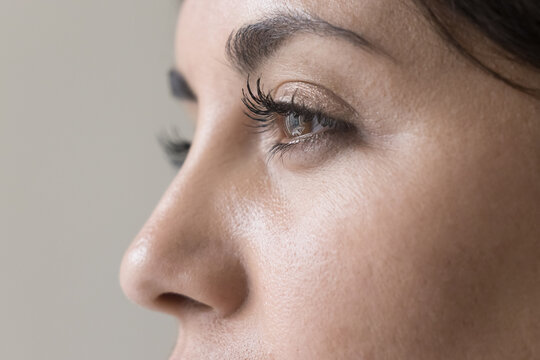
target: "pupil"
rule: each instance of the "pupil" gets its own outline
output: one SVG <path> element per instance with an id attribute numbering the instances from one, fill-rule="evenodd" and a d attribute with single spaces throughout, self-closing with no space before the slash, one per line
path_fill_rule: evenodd
<path id="1" fill-rule="evenodd" d="M 302 115 L 292 113 L 294 114 L 288 114 L 286 121 L 287 129 L 291 136 L 298 136 L 302 135 L 305 129 L 305 126 Z"/>
<path id="2" fill-rule="evenodd" d="M 298 115 L 294 114 L 293 113 L 290 117 L 291 121 L 291 125 L 294 127 L 298 126 L 300 124 L 300 120 Z"/>

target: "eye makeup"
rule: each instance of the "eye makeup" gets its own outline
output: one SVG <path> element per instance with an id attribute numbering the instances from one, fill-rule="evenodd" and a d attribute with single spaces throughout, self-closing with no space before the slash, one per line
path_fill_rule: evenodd
<path id="1" fill-rule="evenodd" d="M 245 108 L 244 112 L 251 121 L 248 125 L 260 135 L 260 143 L 267 153 L 267 162 L 277 155 L 281 157 L 286 153 L 299 160 L 320 158 L 348 145 L 352 139 L 362 141 L 361 120 L 358 113 L 340 98 L 329 90 L 317 85 L 301 81 L 294 81 L 283 83 L 271 91 L 264 92 L 261 78 L 257 79 L 253 88 L 248 77 L 245 88 L 242 89 L 242 102 Z M 180 137 L 177 132 L 168 132 L 159 137 L 159 141 L 164 151 L 173 165 L 178 168 L 182 166 L 189 151 L 191 144 Z M 182 76 L 176 70 L 171 70 L 169 76 L 172 91 L 178 98 L 195 100 L 195 96 Z"/>
<path id="2" fill-rule="evenodd" d="M 266 137 L 270 138 L 271 143 L 268 152 L 270 159 L 277 155 L 282 155 L 297 150 L 312 157 L 315 151 L 323 151 L 334 142 L 341 140 L 350 139 L 350 135 L 357 133 L 358 128 L 351 122 L 343 119 L 357 117 L 356 112 L 351 107 L 344 104 L 327 90 L 319 89 L 314 85 L 301 82 L 289 83 L 280 86 L 275 90 L 265 92 L 262 88 L 260 77 L 256 82 L 255 91 L 251 86 L 248 78 L 246 87 L 242 92 L 243 96 L 242 100 L 246 108 L 245 114 L 254 122 L 251 126 L 255 128 Z"/>

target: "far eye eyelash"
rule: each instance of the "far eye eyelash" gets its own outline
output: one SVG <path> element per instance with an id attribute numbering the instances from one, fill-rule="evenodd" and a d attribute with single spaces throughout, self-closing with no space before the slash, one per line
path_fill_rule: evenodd
<path id="1" fill-rule="evenodd" d="M 176 168 L 181 168 L 186 158 L 191 146 L 191 142 L 185 140 L 181 138 L 176 130 L 172 131 L 164 132 L 158 136 L 158 140 L 161 146 L 168 158 L 170 163 Z"/>

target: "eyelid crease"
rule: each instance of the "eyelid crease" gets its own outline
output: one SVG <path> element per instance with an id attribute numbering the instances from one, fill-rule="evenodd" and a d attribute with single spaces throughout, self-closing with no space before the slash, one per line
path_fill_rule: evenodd
<path id="1" fill-rule="evenodd" d="M 280 83 L 271 91 L 272 96 L 282 98 L 286 97 L 287 92 L 285 89 L 285 94 L 281 96 L 278 96 L 282 88 L 294 84 L 293 96 L 297 96 L 301 89 L 301 93 L 308 93 L 311 97 L 315 98 L 317 93 L 319 98 L 332 98 L 339 106 L 347 109 L 347 114 L 354 117 L 359 116 L 358 111 L 346 101 L 339 96 L 332 90 L 322 85 L 304 80 L 288 80 Z M 304 101 L 303 105 L 310 109 Z M 320 104 L 320 101 L 316 102 Z"/>

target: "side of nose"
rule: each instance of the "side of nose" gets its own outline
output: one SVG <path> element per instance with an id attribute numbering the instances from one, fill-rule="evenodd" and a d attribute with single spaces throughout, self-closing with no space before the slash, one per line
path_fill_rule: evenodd
<path id="1" fill-rule="evenodd" d="M 211 178 L 198 176 L 198 171 L 186 169 L 186 172 L 175 179 L 150 218 L 125 254 L 120 271 L 120 281 L 124 292 L 131 300 L 140 305 L 180 317 L 186 312 L 212 310 L 222 317 L 228 316 L 238 310 L 244 302 L 248 292 L 246 272 L 228 225 L 226 214 L 219 210 L 225 201 L 226 192 L 214 183 Z"/>

